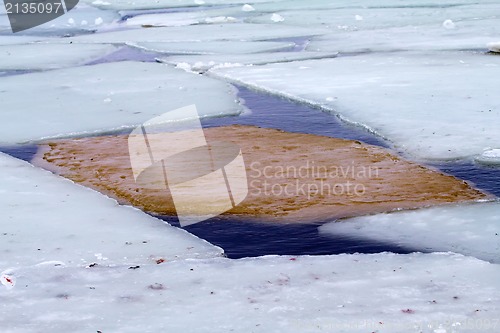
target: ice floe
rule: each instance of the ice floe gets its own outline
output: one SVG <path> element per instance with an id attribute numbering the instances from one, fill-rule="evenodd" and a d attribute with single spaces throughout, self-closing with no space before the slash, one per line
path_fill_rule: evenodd
<path id="1" fill-rule="evenodd" d="M 239 68 L 227 68 L 211 70 L 213 75 L 273 93 L 324 107 L 338 114 L 348 121 L 359 124 L 392 141 L 397 149 L 410 153 L 414 158 L 445 160 L 449 159 L 468 158 L 481 154 L 486 148 L 500 145 L 500 101 L 497 97 L 495 79 L 500 73 L 500 59 L 483 53 L 465 52 L 437 53 L 408 53 L 372 54 L 288 63 Z"/>
<path id="2" fill-rule="evenodd" d="M 11 273 L 17 280 L 17 285 L 10 290 L 0 288 L 0 303 L 5 304 L 0 324 L 17 332 L 28 332 L 33 326 L 43 331 L 64 332 L 112 331 L 127 332 L 217 332 L 224 331 L 247 332 L 389 332 L 393 333 L 496 332 L 500 298 L 500 266 L 475 259 L 454 254 L 429 254 L 397 255 L 385 253 L 374 255 L 349 255 L 309 257 L 267 257 L 241 260 L 217 259 L 166 261 L 160 264 L 133 266 L 109 266 L 101 262 L 89 268 L 47 265 L 23 267 Z"/>
<path id="3" fill-rule="evenodd" d="M 500 29 L 495 26 L 496 20 L 487 19 L 483 20 L 461 21 L 455 29 L 445 29 L 438 24 L 433 25 L 391 27 L 366 30 L 350 30 L 322 35 L 314 38 L 308 45 L 306 49 L 317 51 L 336 51 L 344 53 L 355 52 L 374 52 L 381 51 L 390 52 L 404 50 L 480 50 L 487 51 L 486 44 L 490 42 L 500 34 Z"/>
<path id="4" fill-rule="evenodd" d="M 140 48 L 146 50 L 160 53 L 183 54 L 236 54 L 259 53 L 278 51 L 281 51 L 293 48 L 295 44 L 290 42 L 248 41 L 211 41 L 207 42 L 148 42 L 128 43 L 128 45 Z"/>
<path id="5" fill-rule="evenodd" d="M 160 27 L 166 27 L 183 26 L 199 24 L 212 24 L 237 22 L 236 18 L 229 16 L 209 16 L 202 12 L 183 12 L 179 13 L 162 13 L 139 15 L 126 19 L 125 24 L 128 26 Z"/>
<path id="6" fill-rule="evenodd" d="M 476 161 L 477 161 L 483 164 L 494 165 L 500 165 L 500 148 L 495 148 L 497 149 L 489 149 L 484 151 L 480 156 L 476 157 Z"/>
<path id="7" fill-rule="evenodd" d="M 236 97 L 236 89 L 230 85 L 207 77 L 203 77 L 161 64 L 154 63 L 120 62 L 56 70 L 48 72 L 18 75 L 0 78 L 0 110 L 2 110 L 2 130 L 0 134 L 0 143 L 15 143 L 47 137 L 72 135 L 93 132 L 99 132 L 139 125 L 151 118 L 187 105 L 196 104 L 201 116 L 236 115 L 243 110 Z"/>
<path id="8" fill-rule="evenodd" d="M 146 264 L 156 259 L 203 258 L 218 256 L 222 253 L 220 249 L 182 230 L 170 226 L 131 207 L 118 206 L 117 202 L 89 189 L 82 187 L 48 172 L 34 167 L 27 163 L 0 153 L 0 172 L 2 176 L 0 184 L 0 209 L 2 216 L 0 223 L 0 271 L 8 269 L 14 270 L 19 267 L 35 265 L 53 266 L 85 266 L 93 263 L 115 265 L 135 265 Z"/>
<path id="9" fill-rule="evenodd" d="M 180 7 L 191 7 L 210 6 L 225 5 L 223 6 L 232 5 L 242 5 L 247 2 L 244 0 L 176 0 L 175 1 L 169 0 L 158 0 L 154 1 L 146 0 L 137 0 L 133 1 L 127 0 L 83 0 L 83 2 L 102 9 L 123 10 L 132 10 L 155 9 L 173 8 Z M 251 4 L 266 2 L 270 0 L 252 0 Z M 285 1 L 283 0 L 274 0 L 277 1 Z"/>
<path id="10" fill-rule="evenodd" d="M 21 45 L 12 45 L 6 46 L 0 45 L 0 70 L 40 70 L 61 68 L 65 67 L 82 65 L 116 51 L 118 48 L 112 45 L 70 44 L 60 44 L 33 43 Z"/>
<path id="11" fill-rule="evenodd" d="M 495 52 L 500 53 L 500 42 L 492 42 L 487 44 L 488 49 L 492 52 Z"/>
<path id="12" fill-rule="evenodd" d="M 278 25 L 268 24 L 231 23 L 229 24 L 191 25 L 187 26 L 148 28 L 142 28 L 99 33 L 88 35 L 82 35 L 75 37 L 65 39 L 73 42 L 90 43 L 122 43 L 133 42 L 137 43 L 141 42 L 192 42 L 226 40 L 254 41 L 317 35 L 327 32 L 321 29 L 294 27 L 282 27 Z"/>
<path id="13" fill-rule="evenodd" d="M 270 63 L 289 62 L 307 59 L 319 59 L 332 58 L 337 56 L 337 53 L 313 52 L 303 51 L 305 52 L 280 52 L 266 53 L 244 54 L 231 54 L 209 55 L 187 55 L 163 57 L 159 57 L 158 61 L 165 63 L 172 64 L 181 67 L 190 71 L 203 72 L 212 68 L 221 68 L 248 65 L 260 65 Z"/>
<path id="14" fill-rule="evenodd" d="M 453 251 L 500 264 L 500 203 L 494 202 L 492 203 L 481 203 L 458 206 L 454 205 L 386 214 L 380 214 L 349 219 L 341 222 L 333 222 L 319 228 L 321 232 L 335 236 L 351 236 L 390 242 L 424 251 Z"/>

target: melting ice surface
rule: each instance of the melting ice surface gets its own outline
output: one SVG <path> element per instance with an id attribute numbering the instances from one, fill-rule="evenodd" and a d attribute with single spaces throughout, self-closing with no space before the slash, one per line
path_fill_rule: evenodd
<path id="1" fill-rule="evenodd" d="M 347 1 L 313 0 L 251 1 L 252 12 L 244 1 L 201 0 L 82 0 L 76 9 L 52 22 L 12 37 L 5 12 L 0 5 L 0 49 L 16 57 L 1 57 L 1 71 L 35 69 L 43 72 L 0 76 L 1 143 L 14 143 L 49 136 L 63 136 L 134 126 L 169 110 L 195 103 L 205 116 L 237 114 L 244 108 L 236 100 L 236 89 L 214 77 L 235 81 L 282 96 L 322 106 L 389 139 L 393 146 L 415 158 L 442 160 L 473 157 L 490 165 L 498 156 L 500 115 L 497 84 L 500 58 L 486 53 L 488 49 L 498 50 L 498 1 L 447 0 L 438 2 L 417 0 Z M 55 332 L 103 331 L 136 332 L 182 331 L 187 332 L 251 331 L 260 332 L 478 332 L 497 332 L 500 309 L 500 269 L 498 263 L 498 203 L 440 207 L 417 211 L 375 215 L 324 226 L 320 232 L 369 237 L 433 251 L 458 251 L 470 257 L 449 253 L 275 257 L 234 260 L 219 258 L 222 250 L 129 207 L 122 207 L 104 196 L 0 154 L 0 274 L 2 283 L 11 276 L 17 285 L 9 290 L 0 285 L 1 327 L 6 332 L 31 332 L 33 328 Z M 126 43 L 156 53 L 172 65 L 132 62 L 81 66 Z M 172 68 L 181 63 L 204 70 L 215 65 L 230 61 L 254 66 L 211 70 L 212 78 Z M 306 39 L 306 51 L 294 55 L 275 51 L 292 50 L 291 39 Z M 143 29 L 142 25 L 182 25 L 175 27 Z M 340 58 L 305 60 L 314 55 L 323 58 L 340 52 Z M 46 47 L 31 42 L 50 44 L 51 55 Z"/>

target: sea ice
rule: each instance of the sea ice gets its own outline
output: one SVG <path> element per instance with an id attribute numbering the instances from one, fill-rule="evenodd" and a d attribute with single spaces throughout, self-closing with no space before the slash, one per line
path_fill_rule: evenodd
<path id="1" fill-rule="evenodd" d="M 476 161 L 477 161 L 483 164 L 492 165 L 500 165 L 500 149 L 496 148 L 498 149 L 489 149 L 483 152 L 480 156 L 476 157 Z"/>
<path id="2" fill-rule="evenodd" d="M 88 35 L 82 35 L 64 39 L 66 41 L 71 41 L 77 43 L 123 43 L 132 42 L 139 43 L 146 42 L 192 42 L 225 40 L 246 41 L 254 41 L 307 36 L 311 36 L 325 33 L 326 31 L 321 29 L 292 27 L 283 27 L 279 25 L 269 24 L 230 23 L 224 24 L 196 25 L 173 27 L 143 28 L 99 33 Z"/>
<path id="3" fill-rule="evenodd" d="M 439 24 L 431 25 L 395 27 L 364 30 L 343 31 L 327 34 L 313 38 L 306 48 L 312 51 L 337 51 L 342 53 L 375 52 L 391 52 L 405 50 L 480 50 L 487 51 L 486 44 L 500 34 L 500 29 L 495 26 L 496 20 L 472 20 L 470 21 L 462 21 L 456 29 L 445 29 Z"/>
<path id="4" fill-rule="evenodd" d="M 434 6 L 427 6 L 423 5 L 413 8 L 402 8 L 397 6 L 385 7 L 377 7 L 363 8 L 357 7 L 331 8 L 292 10 L 281 10 L 273 14 L 277 17 L 281 17 L 285 18 L 284 24 L 294 26 L 327 28 L 336 32 L 340 30 L 370 30 L 380 28 L 402 27 L 413 26 L 437 26 L 443 29 L 443 22 L 447 22 L 446 27 L 450 28 L 455 26 L 459 27 L 463 21 L 467 21 L 489 19 L 493 17 L 492 13 L 497 5 L 489 4 L 482 4 L 471 6 L 458 6 L 450 8 L 438 8 Z M 269 18 L 269 14 L 264 14 L 251 18 L 247 21 L 257 23 L 265 23 Z M 356 19 L 361 17 L 362 20 Z"/>
<path id="5" fill-rule="evenodd" d="M 160 13 L 140 15 L 126 19 L 125 24 L 129 26 L 165 27 L 182 26 L 200 24 L 220 23 L 233 22 L 237 20 L 233 17 L 221 16 L 211 16 L 204 13 L 206 12 L 182 12 L 178 13 Z"/>
<path id="6" fill-rule="evenodd" d="M 180 229 L 171 226 L 131 207 L 119 206 L 116 202 L 95 191 L 82 187 L 49 172 L 34 167 L 28 163 L 0 153 L 0 174 L 2 175 L 0 185 L 0 210 L 2 214 L 0 221 L 0 271 L 15 270 L 19 267 L 35 265 L 42 266 L 73 266 L 82 267 L 94 263 L 110 265 L 134 265 L 147 264 L 157 259 L 172 260 L 182 258 L 207 258 L 221 255 L 222 250 Z M 23 287 L 25 283 L 18 281 Z"/>
<path id="7" fill-rule="evenodd" d="M 94 132 L 99 132 L 128 127 L 134 127 L 154 117 L 187 105 L 196 104 L 201 116 L 235 115 L 243 111 L 244 107 L 238 103 L 235 88 L 228 84 L 209 78 L 200 76 L 157 63 L 120 62 L 27 74 L 0 78 L 0 110 L 2 110 L 2 126 L 0 136 L 0 143 L 14 143 L 56 136 L 66 136 Z"/>
<path id="8" fill-rule="evenodd" d="M 181 66 L 189 71 L 204 72 L 212 68 L 227 67 L 250 65 L 260 65 L 270 63 L 289 62 L 307 59 L 319 59 L 332 58 L 337 56 L 337 53 L 313 52 L 303 51 L 305 52 L 280 52 L 266 53 L 244 54 L 227 54 L 205 55 L 186 55 L 162 57 L 156 59 L 161 62 Z"/>
<path id="9" fill-rule="evenodd" d="M 24 36 L 0 35 L 0 46 L 9 45 L 13 45 L 26 44 L 45 40 L 47 39 L 44 37 L 28 36 Z"/>
<path id="10" fill-rule="evenodd" d="M 495 52 L 500 53 L 500 42 L 492 42 L 487 44 L 488 49 L 492 52 Z"/>
<path id="11" fill-rule="evenodd" d="M 361 125 L 391 141 L 396 149 L 409 153 L 416 159 L 443 160 L 475 157 L 489 147 L 500 146 L 500 101 L 497 97 L 496 79 L 500 74 L 500 58 L 481 53 L 469 52 L 436 53 L 410 53 L 370 54 L 321 60 L 314 60 L 249 67 L 213 69 L 210 74 L 242 84 L 297 100 L 320 106 L 338 114 L 347 121 Z M 334 101 L 327 101 L 327 97 L 335 97 Z"/>
<path id="12" fill-rule="evenodd" d="M 333 222 L 320 227 L 320 232 L 334 236 L 349 236 L 393 243 L 423 251 L 450 251 L 469 255 L 496 263 L 500 263 L 500 202 L 480 203 L 457 206 L 453 205 L 408 211 L 358 217 L 339 222 Z"/>
<path id="13" fill-rule="evenodd" d="M 65 67 L 82 65 L 118 50 L 118 48 L 112 45 L 70 44 L 61 44 L 31 43 L 30 44 L 16 45 L 0 46 L 0 70 L 41 70 L 61 68 Z"/>
<path id="14" fill-rule="evenodd" d="M 83 0 L 83 2 L 102 9 L 125 10 L 163 9 L 166 8 L 187 7 L 228 5 L 242 5 L 247 2 L 244 0 L 174 0 L 176 1 L 168 0 L 158 0 L 154 1 L 146 0 L 137 0 L 133 1 L 127 0 Z M 252 0 L 252 4 L 264 2 L 268 2 L 270 0 Z M 273 0 L 276 1 L 285 1 L 283 0 Z"/>
<path id="15" fill-rule="evenodd" d="M 252 5 L 248 4 L 244 4 L 242 7 L 242 11 L 246 12 L 250 12 L 255 11 L 255 9 Z"/>
<path id="16" fill-rule="evenodd" d="M 290 49 L 294 47 L 295 43 L 288 42 L 250 41 L 211 41 L 207 42 L 148 42 L 128 43 L 128 45 L 140 48 L 146 50 L 161 53 L 184 54 L 236 54 L 259 53 L 278 51 Z"/>
<path id="17" fill-rule="evenodd" d="M 399 255 L 386 253 L 374 255 L 351 255 L 304 257 L 273 256 L 232 260 L 226 258 L 167 261 L 162 263 L 136 266 L 112 265 L 99 261 L 97 265 L 89 267 L 48 264 L 21 267 L 11 273 L 17 280 L 16 286 L 9 291 L 0 285 L 0 302 L 3 314 L 0 318 L 0 325 L 9 332 L 28 332 L 34 327 L 41 331 L 62 332 L 179 332 L 194 333 L 230 331 L 267 333 L 290 332 L 379 332 L 402 333 L 480 332 L 498 333 L 498 315 L 500 308 L 500 266 L 455 254 L 421 254 Z"/>

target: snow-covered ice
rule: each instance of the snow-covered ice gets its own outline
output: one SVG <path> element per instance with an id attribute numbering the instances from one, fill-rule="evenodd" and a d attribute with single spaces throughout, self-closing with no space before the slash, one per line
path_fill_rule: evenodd
<path id="1" fill-rule="evenodd" d="M 13 76 L 0 78 L 2 121 L 0 143 L 15 143 L 49 137 L 108 131 L 125 127 L 134 127 L 158 115 L 195 103 L 201 116 L 236 115 L 245 109 L 237 100 L 235 88 L 223 82 L 189 73 L 159 63 L 118 62 Z"/>
<path id="2" fill-rule="evenodd" d="M 224 5 L 232 5 L 245 4 L 247 0 L 174 0 L 176 1 L 168 0 L 158 0 L 154 1 L 148 0 L 137 0 L 133 1 L 127 0 L 81 0 L 85 3 L 102 9 L 125 10 L 161 9 L 167 8 L 186 7 L 211 6 Z M 268 2 L 270 0 L 252 0 L 252 4 L 264 2 Z M 273 0 L 277 2 L 285 0 Z"/>
<path id="3" fill-rule="evenodd" d="M 255 11 L 255 9 L 252 5 L 248 4 L 244 4 L 242 7 L 242 11 L 246 12 L 250 12 Z"/>
<path id="4" fill-rule="evenodd" d="M 453 251 L 500 264 L 500 202 L 478 203 L 458 206 L 454 205 L 400 212 L 373 215 L 353 218 L 338 222 L 333 222 L 320 227 L 320 232 L 334 236 L 350 236 L 380 241 L 385 241 L 424 251 Z"/>
<path id="5" fill-rule="evenodd" d="M 46 38 L 44 37 L 28 36 L 20 36 L 0 35 L 0 46 L 11 45 L 25 44 L 46 40 Z"/>
<path id="6" fill-rule="evenodd" d="M 280 52 L 266 53 L 244 54 L 228 54 L 206 55 L 183 55 L 177 56 L 159 57 L 158 60 L 164 63 L 176 65 L 183 65 L 185 68 L 187 63 L 189 70 L 197 72 L 203 72 L 211 68 L 228 67 L 248 65 L 259 65 L 271 63 L 288 62 L 309 59 L 319 59 L 332 58 L 337 56 L 337 53 L 311 52 L 306 51 L 302 52 Z"/>
<path id="7" fill-rule="evenodd" d="M 500 42 L 492 42 L 487 44 L 488 49 L 492 52 L 495 52 L 500 53 Z"/>
<path id="8" fill-rule="evenodd" d="M 168 261 L 160 264 L 141 265 L 137 270 L 121 265 L 109 267 L 104 262 L 89 268 L 53 264 L 25 266 L 12 273 L 17 279 L 17 286 L 10 290 L 0 290 L 0 302 L 4 304 L 0 325 L 13 328 L 12 332 L 26 332 L 35 327 L 44 331 L 63 332 L 182 332 L 191 333 L 228 331 L 277 333 L 282 332 L 399 332 L 420 333 L 463 332 L 497 332 L 500 307 L 500 267 L 476 259 L 453 254 L 431 254 L 397 255 L 385 253 L 374 255 L 347 255 L 316 257 L 267 257 L 241 260 L 217 259 Z"/>
<path id="9" fill-rule="evenodd" d="M 162 53 L 183 54 L 238 54 L 259 53 L 270 52 L 291 49 L 295 44 L 290 42 L 248 41 L 209 41 L 207 42 L 148 42 L 128 43 L 128 45 L 140 48 L 145 50 Z"/>
<path id="10" fill-rule="evenodd" d="M 97 44 L 93 45 L 83 44 L 57 44 L 55 45 L 43 43 L 29 43 L 31 44 L 0 46 L 0 70 L 39 70 L 52 69 L 82 65 L 116 51 L 118 48 L 112 45 L 103 45 Z"/>
<path id="11" fill-rule="evenodd" d="M 127 19 L 124 23 L 128 26 L 166 27 L 183 26 L 199 24 L 206 24 L 235 22 L 236 18 L 229 16 L 212 16 L 208 15 L 203 12 L 190 12 L 186 13 L 183 12 L 179 13 L 162 13 L 138 15 Z"/>
<path id="12" fill-rule="evenodd" d="M 119 206 L 117 202 L 89 189 L 82 187 L 49 172 L 34 167 L 28 163 L 0 153 L 0 209 L 1 213 L 0 226 L 0 271 L 33 265 L 54 267 L 60 265 L 82 267 L 94 263 L 116 265 L 141 265 L 161 258 L 168 260 L 183 258 L 207 258 L 221 255 L 220 249 L 182 230 L 175 228 L 132 207 Z"/>
<path id="13" fill-rule="evenodd" d="M 480 155 L 476 157 L 476 161 L 483 164 L 492 165 L 500 165 L 500 148 L 495 148 L 497 149 L 489 149 L 485 151 Z"/>
<path id="14" fill-rule="evenodd" d="M 283 27 L 279 25 L 266 24 L 229 23 L 225 24 L 193 25 L 174 27 L 144 28 L 105 32 L 88 35 L 82 35 L 64 39 L 66 41 L 71 41 L 75 43 L 122 43 L 133 42 L 137 43 L 142 42 L 192 42 L 224 40 L 251 41 L 267 40 L 281 38 L 286 38 L 318 35 L 327 32 L 321 29 L 294 27 Z"/>
<path id="15" fill-rule="evenodd" d="M 482 153 L 486 148 L 500 146 L 500 100 L 497 96 L 496 79 L 500 73 L 500 58 L 481 53 L 469 52 L 413 53 L 370 54 L 322 60 L 315 60 L 248 67 L 213 69 L 210 73 L 216 76 L 283 96 L 321 106 L 338 114 L 348 121 L 362 125 L 393 142 L 396 149 L 409 153 L 415 158 L 442 160 L 473 157 Z M 334 101 L 327 101 L 326 97 L 335 97 Z"/>

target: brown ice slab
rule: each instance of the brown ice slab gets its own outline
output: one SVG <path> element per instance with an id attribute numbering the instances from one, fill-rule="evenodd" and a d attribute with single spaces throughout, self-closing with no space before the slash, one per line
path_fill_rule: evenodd
<path id="1" fill-rule="evenodd" d="M 300 223 L 328 221 L 335 219 L 405 209 L 413 209 L 451 203 L 473 201 L 490 198 L 486 194 L 474 188 L 463 180 L 403 159 L 389 150 L 355 141 L 248 126 L 234 125 L 204 129 L 207 142 L 232 142 L 241 148 L 247 171 L 249 194 L 241 204 L 224 214 L 259 221 Z M 175 208 L 168 190 L 143 188 L 135 182 L 129 158 L 127 135 L 56 140 L 42 144 L 32 163 L 114 198 L 122 204 L 132 205 L 147 212 L 161 215 L 176 216 Z"/>

